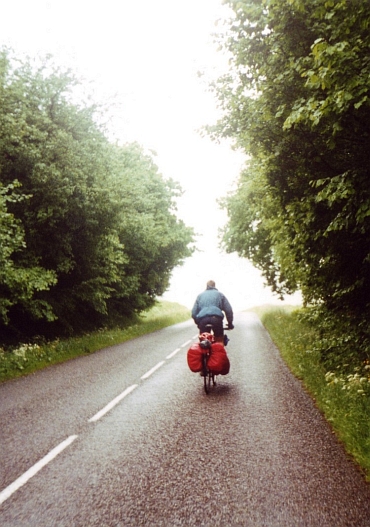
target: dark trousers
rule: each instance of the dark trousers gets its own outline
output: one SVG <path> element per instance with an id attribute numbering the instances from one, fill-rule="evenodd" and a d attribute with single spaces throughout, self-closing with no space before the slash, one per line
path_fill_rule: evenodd
<path id="1" fill-rule="evenodd" d="M 210 328 L 205 327 L 209 324 L 213 325 L 212 326 L 215 337 L 222 337 L 224 334 L 223 325 L 223 321 L 222 317 L 216 316 L 207 316 L 198 320 L 198 326 L 200 333 L 207 332 L 209 332 Z"/>

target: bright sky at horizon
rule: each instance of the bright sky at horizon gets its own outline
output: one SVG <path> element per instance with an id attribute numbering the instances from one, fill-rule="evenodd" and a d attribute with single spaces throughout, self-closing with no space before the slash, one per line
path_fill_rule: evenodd
<path id="1" fill-rule="evenodd" d="M 212 278 L 237 309 L 278 301 L 263 284 L 260 274 L 250 263 L 233 255 L 225 255 L 218 250 L 217 232 L 226 220 L 226 214 L 218 209 L 217 200 L 233 187 L 244 162 L 244 155 L 233 150 L 225 143 L 217 144 L 199 134 L 201 126 L 215 123 L 219 115 L 214 97 L 207 89 L 207 79 L 216 78 L 226 69 L 227 60 L 216 48 L 211 34 L 221 29 L 214 24 L 217 19 L 226 19 L 231 13 L 221 0 L 189 0 L 179 3 L 172 0 L 104 0 L 13 0 L 3 5 L 0 23 L 0 46 L 9 45 L 17 52 L 31 55 L 51 53 L 57 63 L 69 66 L 94 87 L 94 95 L 98 101 L 109 100 L 115 95 L 115 103 L 111 126 L 111 134 L 122 142 L 137 141 L 147 149 L 156 152 L 156 162 L 163 176 L 179 181 L 185 192 L 179 203 L 179 216 L 199 234 L 199 252 L 174 272 L 171 288 L 164 297 L 189 306 L 208 280 Z M 205 73 L 200 79 L 198 72 Z"/>

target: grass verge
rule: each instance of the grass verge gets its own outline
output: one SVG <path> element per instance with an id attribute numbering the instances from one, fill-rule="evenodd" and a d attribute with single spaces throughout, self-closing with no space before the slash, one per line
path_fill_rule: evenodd
<path id="1" fill-rule="evenodd" d="M 0 382 L 29 374 L 53 364 L 61 363 L 74 358 L 90 354 L 105 347 L 114 345 L 189 319 L 191 314 L 188 309 L 176 303 L 160 301 L 152 309 L 132 320 L 124 328 L 104 329 L 77 337 L 38 344 L 22 343 L 12 349 L 6 351 L 0 348 Z"/>
<path id="2" fill-rule="evenodd" d="M 363 470 L 367 481 L 370 481 L 370 378 L 369 373 L 365 376 L 354 369 L 353 373 L 345 376 L 335 372 L 326 371 L 322 362 L 319 351 L 315 347 L 319 333 L 316 329 L 304 322 L 299 316 L 299 310 L 291 308 L 285 309 L 268 307 L 255 310 L 278 348 L 283 358 L 294 375 L 300 379 L 326 418 L 349 453 Z"/>

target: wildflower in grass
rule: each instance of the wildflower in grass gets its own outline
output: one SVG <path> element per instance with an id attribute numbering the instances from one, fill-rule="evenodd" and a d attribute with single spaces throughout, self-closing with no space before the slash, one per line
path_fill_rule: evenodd
<path id="1" fill-rule="evenodd" d="M 32 355 L 36 354 L 40 350 L 40 346 L 36 344 L 21 344 L 18 348 L 14 349 L 12 353 L 17 357 L 19 358 L 26 359 L 28 355 Z"/>
<path id="2" fill-rule="evenodd" d="M 355 371 L 357 372 L 347 375 L 339 374 L 332 372 L 327 372 L 325 376 L 326 382 L 330 385 L 339 385 L 343 391 L 345 391 L 350 394 L 370 395 L 370 377 L 367 376 L 359 371 Z M 358 370 L 360 368 L 355 368 Z"/>

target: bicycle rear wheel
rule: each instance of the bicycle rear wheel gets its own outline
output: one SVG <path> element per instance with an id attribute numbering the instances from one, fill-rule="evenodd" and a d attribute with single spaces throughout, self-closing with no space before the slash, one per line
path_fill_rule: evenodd
<path id="1" fill-rule="evenodd" d="M 211 384 L 214 376 L 213 375 L 211 372 L 208 372 L 208 376 L 206 377 L 208 377 L 207 382 L 208 394 L 211 387 Z"/>
<path id="2" fill-rule="evenodd" d="M 203 353 L 202 358 L 202 374 L 204 382 L 204 389 L 206 394 L 210 393 L 209 392 L 209 373 L 207 367 L 207 354 L 205 353 Z"/>

